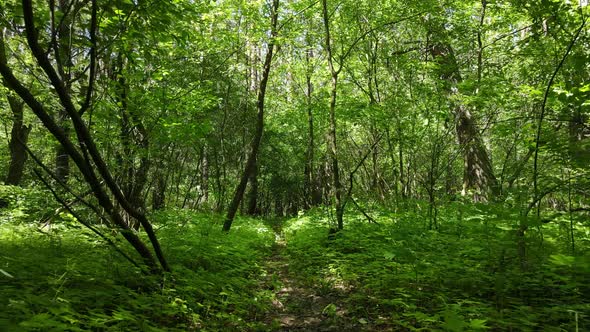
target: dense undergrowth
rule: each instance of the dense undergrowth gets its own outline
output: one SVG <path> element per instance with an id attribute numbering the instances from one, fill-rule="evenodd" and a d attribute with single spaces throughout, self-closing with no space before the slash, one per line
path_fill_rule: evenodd
<path id="1" fill-rule="evenodd" d="M 452 203 L 439 209 L 436 229 L 431 229 L 426 207 L 416 203 L 396 213 L 374 208 L 370 213 L 378 224 L 369 222 L 360 214 L 350 211 L 346 215 L 345 230 L 334 233 L 329 231 L 333 223 L 328 212 L 318 209 L 285 221 L 239 218 L 229 234 L 221 232 L 221 216 L 178 210 L 163 211 L 151 216 L 174 272 L 163 279 L 148 278 L 63 212 L 46 223 L 40 223 L 56 206 L 49 204 L 44 212 L 22 199 L 26 193 L 13 192 L 0 212 L 0 331 L 265 331 L 281 329 L 268 315 L 280 284 L 268 286 L 265 263 L 271 255 L 276 232 L 282 228 L 286 242 L 282 255 L 288 262 L 289 274 L 302 285 L 338 302 L 327 305 L 320 314 L 337 326 L 342 313 L 360 329 L 404 331 L 425 330 L 465 331 L 486 330 L 526 331 L 582 331 L 590 329 L 590 233 L 582 216 L 573 221 L 557 215 L 548 223 L 532 223 L 526 236 L 526 260 L 519 255 L 516 229 L 522 221 L 516 211 L 499 206 Z M 571 224 L 574 228 L 575 248 L 571 244 Z M 44 198 L 37 193 L 27 193 L 39 200 Z"/>
<path id="2" fill-rule="evenodd" d="M 55 221 L 50 228 L 40 228 L 40 224 L 0 222 L 0 331 L 176 331 L 203 330 L 207 331 L 256 329 L 256 316 L 265 311 L 268 304 L 267 294 L 258 290 L 257 280 L 262 271 L 260 265 L 269 250 L 275 235 L 260 220 L 240 218 L 236 222 L 236 226 L 229 235 L 220 231 L 220 216 L 193 213 L 181 211 L 167 211 L 153 216 L 162 243 L 174 272 L 163 280 L 147 278 L 89 232 L 63 220 Z"/>
<path id="3" fill-rule="evenodd" d="M 367 223 L 361 215 L 350 215 L 346 230 L 329 235 L 331 221 L 320 212 L 291 220 L 285 229 L 292 266 L 309 285 L 330 292 L 345 293 L 346 303 L 334 304 L 348 309 L 348 315 L 369 326 L 367 330 L 435 330 L 458 331 L 492 330 L 513 331 L 582 331 L 590 328 L 590 238 L 587 226 L 575 231 L 576 252 L 572 254 L 568 233 L 569 221 L 558 219 L 528 231 L 526 239 L 526 259 L 521 261 L 518 251 L 516 232 L 520 219 L 517 211 L 506 210 L 499 206 L 468 205 L 454 204 L 439 210 L 439 230 L 429 230 L 429 221 L 419 204 L 412 208 L 413 212 L 391 213 L 383 211 L 373 216 L 379 224 Z"/>

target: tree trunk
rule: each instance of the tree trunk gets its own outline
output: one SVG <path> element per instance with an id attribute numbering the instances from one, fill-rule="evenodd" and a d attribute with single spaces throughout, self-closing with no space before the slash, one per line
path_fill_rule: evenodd
<path id="1" fill-rule="evenodd" d="M 313 126 L 313 115 L 310 108 L 308 108 L 308 127 L 309 131 L 308 136 L 308 143 L 306 153 L 305 155 L 304 180 L 305 207 L 308 208 L 317 204 L 315 200 L 314 167 L 313 168 L 314 149 Z"/>
<path id="2" fill-rule="evenodd" d="M 71 93 L 71 80 L 72 82 L 71 68 L 73 64 L 71 57 L 71 35 L 72 31 L 70 30 L 71 22 L 71 16 L 66 14 L 70 6 L 70 0 L 57 0 L 57 8 L 52 8 L 52 11 L 56 10 L 64 15 L 63 22 L 57 28 L 57 44 L 53 45 L 57 68 L 58 72 L 63 83 L 65 91 Z M 55 148 L 55 173 L 60 181 L 66 183 L 70 175 L 70 160 L 68 154 L 59 143 Z M 62 127 L 68 136 L 70 133 L 70 129 L 68 124 L 69 120 L 68 115 L 65 109 L 59 108 L 57 112 L 58 125 Z"/>
<path id="3" fill-rule="evenodd" d="M 209 162 L 208 149 L 206 145 L 203 149 L 202 163 L 201 172 L 201 189 L 202 197 L 199 205 L 208 204 L 209 198 Z"/>
<path id="4" fill-rule="evenodd" d="M 338 229 L 343 229 L 343 220 L 342 197 L 342 187 L 339 175 L 339 168 L 337 148 L 336 121 L 335 111 L 337 95 L 338 75 L 332 75 L 331 91 L 329 113 L 329 130 L 328 141 L 329 149 L 328 149 L 332 165 L 332 176 L 334 188 L 335 205 Z"/>
<path id="5" fill-rule="evenodd" d="M 220 152 L 215 148 L 215 173 L 214 180 L 215 178 L 216 198 L 215 211 L 219 213 L 223 210 L 225 198 L 226 186 L 226 180 L 225 182 L 226 176 L 225 165 L 223 156 L 220 157 Z M 223 143 L 223 140 L 220 141 Z"/>
<path id="6" fill-rule="evenodd" d="M 400 109 L 396 113 L 396 129 L 398 141 L 398 151 L 399 173 L 399 178 L 401 197 L 404 201 L 408 196 L 409 190 L 408 191 L 409 179 L 405 179 L 404 158 L 403 143 L 402 136 L 402 132 L 400 114 Z"/>
<path id="7" fill-rule="evenodd" d="M 581 142 L 590 138 L 590 130 L 586 124 L 588 121 L 588 116 L 582 112 L 581 107 L 577 106 L 573 111 L 572 117 L 569 123 L 569 142 L 568 149 L 570 154 L 573 158 L 572 159 L 581 166 L 585 164 L 585 161 L 590 159 L 590 151 Z"/>
<path id="8" fill-rule="evenodd" d="M 58 141 L 77 166 L 80 172 L 92 190 L 100 205 L 118 228 L 123 236 L 134 248 L 153 274 L 160 271 L 159 265 L 165 272 L 170 270 L 162 251 L 152 226 L 143 213 L 139 211 L 127 201 L 104 160 L 95 143 L 90 131 L 81 115 L 83 108 L 76 107 L 63 79 L 59 75 L 44 49 L 39 44 L 38 32 L 44 30 L 35 28 L 32 0 L 23 0 L 23 12 L 26 36 L 30 50 L 38 65 L 47 76 L 61 105 L 67 113 L 76 132 L 77 144 L 73 142 L 63 129 L 36 98 L 14 75 L 9 66 L 4 63 L 0 62 L 0 72 L 9 88 L 13 89 L 30 108 L 48 130 Z M 156 254 L 158 262 L 154 257 L 144 242 L 129 227 L 122 219 L 113 203 L 113 200 L 142 225 Z M 91 54 L 95 54 L 95 35 L 97 27 L 98 7 L 96 0 L 91 0 L 91 25 L 90 38 L 92 42 Z"/>
<path id="9" fill-rule="evenodd" d="M 55 148 L 55 173 L 58 179 L 62 182 L 66 183 L 69 177 L 70 173 L 70 166 L 68 154 L 60 143 Z M 70 132 L 67 122 L 67 116 L 61 112 L 59 112 L 58 117 L 58 123 L 63 129 L 65 133 L 69 136 Z"/>
<path id="10" fill-rule="evenodd" d="M 23 124 L 24 108 L 24 103 L 19 100 L 14 96 L 9 94 L 7 98 L 13 117 L 13 121 L 9 143 L 10 157 L 10 162 L 8 172 L 5 179 L 5 183 L 9 185 L 19 185 L 23 176 L 25 164 L 28 156 L 25 148 L 31 128 Z M 4 33 L 0 31 L 0 63 L 6 66 L 8 65 L 4 44 Z M 2 79 L 3 86 L 10 89 L 8 84 L 5 79 Z"/>
<path id="11" fill-rule="evenodd" d="M 315 155 L 314 124 L 314 120 L 312 104 L 312 100 L 313 86 L 311 80 L 311 75 L 310 60 L 313 56 L 313 51 L 309 48 L 306 53 L 307 70 L 306 75 L 306 99 L 308 128 L 308 142 L 305 156 L 304 181 L 304 192 L 305 196 L 304 203 L 306 209 L 321 204 L 322 196 L 316 176 L 314 164 Z"/>
<path id="12" fill-rule="evenodd" d="M 380 169 L 379 168 L 379 144 L 375 144 L 372 153 L 372 179 L 371 183 L 372 189 L 377 191 L 378 199 L 383 203 L 385 199 L 385 193 L 386 191 L 383 182 Z M 375 142 L 380 139 L 377 130 L 373 126 L 372 130 L 373 141 Z"/>
<path id="13" fill-rule="evenodd" d="M 148 173 L 150 166 L 150 162 L 148 154 L 149 140 L 147 131 L 143 123 L 134 110 L 129 108 L 127 97 L 128 93 L 127 81 L 124 74 L 125 60 L 120 52 L 117 57 L 117 99 L 119 106 L 121 125 L 120 137 L 123 148 L 123 155 L 121 156 L 122 170 L 122 189 L 125 196 L 130 204 L 141 211 L 145 211 L 145 202 L 143 198 L 143 191 L 148 180 Z M 139 223 L 129 216 L 125 216 L 129 221 L 131 227 L 135 229 L 139 229 Z"/>
<path id="14" fill-rule="evenodd" d="M 23 124 L 23 119 L 24 103 L 23 103 L 12 96 L 8 96 L 8 100 L 11 111 L 13 115 L 13 123 L 11 131 L 11 137 L 9 142 L 10 160 L 9 169 L 5 181 L 6 185 L 20 185 L 24 172 L 24 167 L 28 156 L 25 148 L 31 128 L 31 127 Z"/>
<path id="15" fill-rule="evenodd" d="M 256 158 L 253 163 L 255 164 L 249 177 L 250 189 L 248 196 L 248 201 L 247 214 L 253 216 L 258 214 L 257 204 L 258 194 L 258 177 L 257 179 L 258 172 L 258 168 Z"/>
<path id="16" fill-rule="evenodd" d="M 337 137 L 336 130 L 337 126 L 335 112 L 337 96 L 338 78 L 340 72 L 342 68 L 342 63 L 337 70 L 334 65 L 334 61 L 331 46 L 331 38 L 329 24 L 329 18 L 327 6 L 327 0 L 322 0 L 322 6 L 323 20 L 325 32 L 325 39 L 329 69 L 331 74 L 331 87 L 329 113 L 329 130 L 327 139 L 328 147 L 328 152 L 331 158 L 332 170 L 332 176 L 334 188 L 335 208 L 336 212 L 337 224 L 338 229 L 343 229 L 343 219 L 342 190 L 342 185 L 340 181 L 337 145 Z"/>
<path id="17" fill-rule="evenodd" d="M 464 167 L 463 186 L 462 194 L 465 195 L 468 191 L 472 190 L 474 195 L 473 198 L 476 201 L 487 200 L 490 193 L 493 197 L 499 193 L 497 180 L 494 174 L 492 165 L 487 151 L 482 141 L 479 131 L 471 113 L 466 106 L 458 102 L 454 102 L 453 111 L 455 118 L 455 125 L 458 142 L 463 150 Z M 443 42 L 445 36 L 438 32 L 430 28 L 430 33 L 434 42 L 429 48 L 430 53 L 439 66 L 438 72 L 443 82 L 443 88 L 447 93 L 449 100 L 453 100 L 458 94 L 458 86 L 462 81 L 458 65 L 451 46 L 447 43 Z"/>
<path id="18" fill-rule="evenodd" d="M 463 189 L 462 194 L 465 195 L 468 190 L 474 190 L 474 201 L 488 200 L 488 193 L 494 195 L 498 194 L 498 184 L 487 152 L 484 146 L 475 123 L 474 122 L 470 113 L 464 105 L 455 106 L 456 130 L 459 143 L 463 149 L 464 165 Z"/>
<path id="19" fill-rule="evenodd" d="M 278 12 L 279 0 L 273 0 L 273 6 L 271 16 L 271 36 L 263 67 L 262 78 L 259 85 L 257 104 L 257 118 L 255 134 L 252 141 L 250 154 L 246 163 L 245 169 L 240 181 L 236 189 L 232 200 L 229 206 L 227 215 L 222 230 L 228 232 L 231 228 L 232 223 L 241 201 L 248 181 L 255 169 L 257 156 L 263 132 L 264 124 L 264 105 L 266 93 L 266 89 L 269 77 L 277 32 Z"/>
<path id="20" fill-rule="evenodd" d="M 399 199 L 399 195 L 398 182 L 399 173 L 396 167 L 396 157 L 391 137 L 389 128 L 386 128 L 385 133 L 386 131 L 386 136 L 387 140 L 389 156 L 390 156 L 392 164 L 391 171 L 393 185 L 394 195 L 397 201 Z"/>
<path id="21" fill-rule="evenodd" d="M 165 177 L 162 171 L 158 171 L 155 176 L 156 178 L 154 188 L 152 194 L 152 206 L 153 210 L 160 210 L 165 208 L 165 202 L 166 182 Z"/>

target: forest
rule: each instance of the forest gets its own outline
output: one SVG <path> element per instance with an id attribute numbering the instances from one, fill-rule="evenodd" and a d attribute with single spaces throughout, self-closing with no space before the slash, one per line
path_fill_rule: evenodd
<path id="1" fill-rule="evenodd" d="M 0 0 L 0 331 L 590 331 L 590 32 L 588 0 Z"/>

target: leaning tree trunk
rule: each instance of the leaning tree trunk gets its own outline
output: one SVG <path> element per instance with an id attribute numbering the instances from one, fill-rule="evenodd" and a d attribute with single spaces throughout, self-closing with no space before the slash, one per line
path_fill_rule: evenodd
<path id="1" fill-rule="evenodd" d="M 257 105 L 257 118 L 255 134 L 252 141 L 250 153 L 247 160 L 244 172 L 234 194 L 233 198 L 229 206 L 228 212 L 222 230 L 228 232 L 231 228 L 233 220 L 241 202 L 249 179 L 252 175 L 256 168 L 256 161 L 262 137 L 264 125 L 264 105 L 266 93 L 266 89 L 270 73 L 270 69 L 273 57 L 273 54 L 277 33 L 278 12 L 279 0 L 273 0 L 273 5 L 271 17 L 271 36 L 263 67 L 262 78 L 259 85 Z"/>
<path id="2" fill-rule="evenodd" d="M 46 30 L 35 26 L 32 0 L 22 0 L 22 6 L 25 25 L 25 33 L 30 51 L 36 62 L 48 78 L 54 93 L 58 98 L 60 104 L 68 115 L 76 134 L 77 144 L 73 142 L 71 138 L 48 112 L 46 108 L 22 83 L 13 73 L 10 67 L 5 63 L 0 62 L 0 73 L 7 83 L 8 87 L 16 92 L 48 130 L 58 141 L 78 168 L 84 179 L 91 188 L 99 204 L 104 210 L 105 215 L 109 216 L 114 225 L 120 230 L 122 235 L 141 257 L 152 273 L 161 272 L 160 266 L 165 272 L 170 270 L 152 226 L 147 217 L 126 199 L 101 154 L 82 116 L 91 105 L 92 89 L 95 79 L 94 74 L 96 59 L 96 33 L 98 25 L 98 6 L 96 0 L 91 0 L 90 46 L 90 73 L 88 91 L 81 107 L 77 107 L 71 93 L 67 88 L 63 78 L 59 75 L 45 50 L 39 43 L 38 33 Z M 123 221 L 118 210 L 113 202 L 120 206 L 141 224 L 147 235 L 157 257 L 157 261 L 142 239 Z"/>
<path id="3" fill-rule="evenodd" d="M 462 194 L 466 194 L 470 190 L 474 190 L 474 200 L 486 200 L 489 192 L 493 195 L 498 194 L 498 183 L 493 171 L 491 161 L 479 134 L 478 129 L 469 111 L 466 107 L 462 105 L 455 106 L 456 129 L 458 141 L 463 150 L 464 165 L 463 188 Z"/>
<path id="4" fill-rule="evenodd" d="M 455 118 L 456 135 L 463 153 L 464 164 L 463 187 L 462 193 L 466 194 L 468 190 L 473 190 L 474 194 L 474 201 L 487 200 L 490 193 L 494 196 L 498 194 L 498 185 L 488 153 L 483 143 L 477 126 L 469 109 L 460 102 L 454 101 L 453 111 Z M 443 42 L 445 39 L 443 34 L 437 31 L 431 29 L 430 33 L 434 43 L 429 46 L 429 51 L 433 58 L 439 65 L 438 73 L 443 82 L 443 88 L 450 100 L 454 100 L 458 92 L 458 86 L 462 81 L 457 62 L 450 44 Z"/>

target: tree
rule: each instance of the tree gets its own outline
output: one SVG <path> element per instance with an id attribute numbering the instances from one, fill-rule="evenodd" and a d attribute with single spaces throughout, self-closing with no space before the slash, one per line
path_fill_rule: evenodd
<path id="1" fill-rule="evenodd" d="M 257 116 L 255 133 L 251 144 L 251 148 L 242 177 L 236 189 L 229 207 L 223 227 L 224 231 L 228 232 L 231 228 L 233 220 L 241 202 L 248 180 L 255 175 L 256 169 L 256 161 L 264 128 L 264 116 L 266 91 L 271 68 L 276 40 L 278 33 L 277 27 L 278 21 L 279 0 L 273 0 L 271 8 L 271 18 L 270 39 L 268 43 L 267 50 L 263 66 L 263 70 L 258 92 L 257 107 Z"/>
<path id="2" fill-rule="evenodd" d="M 330 22 L 328 10 L 327 0 L 322 0 L 322 15 L 325 32 L 325 47 L 327 54 L 327 59 L 331 77 L 331 84 L 329 114 L 329 118 L 328 147 L 328 151 L 330 156 L 332 169 L 332 177 L 334 189 L 334 200 L 338 229 L 343 229 L 343 218 L 342 185 L 340 181 L 340 173 L 338 161 L 337 139 L 336 132 L 337 125 L 336 120 L 336 107 L 338 83 L 338 78 L 343 66 L 341 62 L 337 68 L 335 65 L 335 59 L 332 50 L 332 39 L 330 31 Z M 344 62 L 344 56 L 339 59 Z"/>
<path id="3" fill-rule="evenodd" d="M 25 164 L 28 156 L 25 147 L 27 143 L 29 134 L 32 128 L 24 124 L 24 103 L 17 98 L 11 91 L 7 95 L 7 99 L 12 115 L 12 125 L 9 144 L 10 158 L 10 162 L 8 172 L 5 179 L 5 183 L 11 185 L 20 185 L 24 172 Z M 8 61 L 4 44 L 5 32 L 4 28 L 0 33 L 0 63 L 8 66 Z M 8 89 L 8 84 L 4 78 L 1 83 Z"/>
<path id="4" fill-rule="evenodd" d="M 120 230 L 122 235 L 134 248 L 152 272 L 159 272 L 160 268 L 166 271 L 170 269 L 161 249 L 151 224 L 143 213 L 127 199 L 113 177 L 111 172 L 97 146 L 87 125 L 82 117 L 92 106 L 93 86 L 95 82 L 96 60 L 97 52 L 98 6 L 96 0 L 90 3 L 90 10 L 89 21 L 83 23 L 87 24 L 91 47 L 87 50 L 90 55 L 90 74 L 88 78 L 87 92 L 80 103 L 81 107 L 76 107 L 75 102 L 77 97 L 64 79 L 59 73 L 51 59 L 40 44 L 39 31 L 47 31 L 37 28 L 32 0 L 23 0 L 22 4 L 27 42 L 30 53 L 34 57 L 36 64 L 44 73 L 54 89 L 52 93 L 58 98 L 60 105 L 67 114 L 76 133 L 76 143 L 74 143 L 57 119 L 50 115 L 47 109 L 15 75 L 9 66 L 5 62 L 0 62 L 0 72 L 9 88 L 15 91 L 20 97 L 31 109 L 47 130 L 56 138 L 63 149 L 73 161 L 87 183 L 91 188 L 99 204 L 104 210 L 116 228 Z M 144 242 L 129 226 L 123 219 L 117 205 L 132 217 L 138 221 L 146 232 L 156 255 L 157 261 Z M 48 29 L 51 33 L 56 33 L 55 29 Z M 62 180 L 55 173 L 55 179 Z M 103 180 L 107 188 L 103 187 Z"/>
<path id="5" fill-rule="evenodd" d="M 459 92 L 459 85 L 463 82 L 453 49 L 449 42 L 442 24 L 435 20 L 428 19 L 427 22 L 430 45 L 428 45 L 430 54 L 437 64 L 438 75 L 442 81 L 442 88 L 450 101 L 455 119 L 455 126 L 458 141 L 463 152 L 464 165 L 463 188 L 462 192 L 465 196 L 470 189 L 474 191 L 474 201 L 486 200 L 490 191 L 494 197 L 498 195 L 499 189 L 490 158 L 483 143 L 474 117 L 468 107 L 459 101 L 455 101 Z M 480 75 L 480 67 L 477 74 Z"/>

